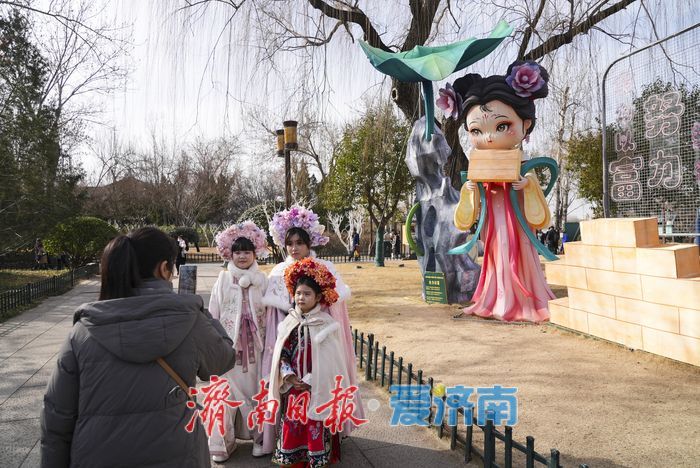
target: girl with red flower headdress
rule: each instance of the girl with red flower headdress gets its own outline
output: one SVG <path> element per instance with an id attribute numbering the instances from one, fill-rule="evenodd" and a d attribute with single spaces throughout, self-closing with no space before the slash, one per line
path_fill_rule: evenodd
<path id="1" fill-rule="evenodd" d="M 278 327 L 277 338 L 272 356 L 269 382 L 270 398 L 278 401 L 283 400 L 282 408 L 296 407 L 294 402 L 306 395 L 306 421 L 299 414 L 287 411 L 282 415 L 272 462 L 284 466 L 306 466 L 314 468 L 328 465 L 340 459 L 340 433 L 325 427 L 324 420 L 329 417 L 330 409 L 318 410 L 331 399 L 337 376 L 341 377 L 340 385 L 345 389 L 351 385 L 346 361 L 340 324 L 321 308 L 333 305 L 339 297 L 335 289 L 337 280 L 323 264 L 313 258 L 304 258 L 285 269 L 285 286 L 294 299 L 295 305 Z M 359 401 L 355 397 L 350 402 L 353 417 L 360 419 L 358 412 Z"/>
<path id="2" fill-rule="evenodd" d="M 288 255 L 284 262 L 277 264 L 268 276 L 268 285 L 263 300 L 267 307 L 266 336 L 265 349 L 263 357 L 263 372 L 269 373 L 271 369 L 272 354 L 276 341 L 277 325 L 282 322 L 293 305 L 293 295 L 287 289 L 284 278 L 285 271 L 296 262 L 309 258 L 326 268 L 335 278 L 335 291 L 338 295 L 338 300 L 331 305 L 321 304 L 321 309 L 340 323 L 342 341 L 345 360 L 351 383 L 357 386 L 356 362 L 348 315 L 347 301 L 350 297 L 350 289 L 343 281 L 332 262 L 317 258 L 313 248 L 328 243 L 328 237 L 324 235 L 324 226 L 320 224 L 318 215 L 309 209 L 295 205 L 288 209 L 275 214 L 270 224 L 270 234 L 277 245 L 285 250 Z M 275 426 L 265 425 L 263 445 L 265 453 L 271 453 L 276 439 Z M 345 429 L 343 435 L 349 435 L 354 426 L 348 424 Z M 359 417 L 364 417 L 363 410 L 357 395 Z"/>

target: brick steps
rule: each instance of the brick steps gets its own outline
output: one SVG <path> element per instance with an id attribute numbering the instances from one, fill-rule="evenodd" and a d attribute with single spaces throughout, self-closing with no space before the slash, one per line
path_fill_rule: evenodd
<path id="1" fill-rule="evenodd" d="M 569 297 L 550 301 L 551 322 L 636 349 L 640 349 L 694 365 L 700 366 L 700 253 L 698 246 L 689 244 L 660 244 L 656 230 L 656 218 L 635 218 L 631 219 L 598 219 L 581 223 L 582 242 L 566 243 L 566 255 L 559 261 L 546 264 L 545 270 L 548 283 L 567 286 Z"/>

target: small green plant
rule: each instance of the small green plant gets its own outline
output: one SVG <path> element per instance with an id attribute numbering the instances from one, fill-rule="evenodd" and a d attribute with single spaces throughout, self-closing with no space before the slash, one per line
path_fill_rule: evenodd
<path id="1" fill-rule="evenodd" d="M 119 234 L 117 230 L 105 221 L 95 217 L 81 216 L 69 219 L 56 225 L 44 242 L 45 247 L 49 253 L 56 256 L 65 253 L 69 254 L 73 266 L 81 266 L 98 259 L 107 243 L 113 238 Z"/>

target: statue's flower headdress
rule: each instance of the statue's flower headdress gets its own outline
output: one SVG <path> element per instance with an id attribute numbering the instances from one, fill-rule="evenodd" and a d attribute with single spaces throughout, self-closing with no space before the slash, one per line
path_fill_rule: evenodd
<path id="1" fill-rule="evenodd" d="M 530 61 L 512 66 L 510 73 L 505 79 L 506 83 L 514 89 L 516 95 L 525 98 L 531 98 L 532 94 L 540 90 L 546 83 L 545 79 L 542 75 L 540 66 L 535 62 Z"/>
<path id="2" fill-rule="evenodd" d="M 282 248 L 285 248 L 285 237 L 287 232 L 290 228 L 297 227 L 303 229 L 308 233 L 311 240 L 311 247 L 327 244 L 329 240 L 328 236 L 324 236 L 325 226 L 320 224 L 318 215 L 311 210 L 301 206 L 293 205 L 290 209 L 276 213 L 270 223 L 270 233 L 276 245 Z"/>
<path id="3" fill-rule="evenodd" d="M 258 227 L 253 221 L 246 221 L 241 223 L 233 225 L 222 231 L 216 235 L 215 240 L 218 253 L 225 260 L 231 261 L 231 249 L 233 244 L 239 237 L 244 237 L 251 241 L 255 248 L 255 253 L 257 257 L 266 258 L 269 254 L 265 232 Z"/>
<path id="4" fill-rule="evenodd" d="M 325 265 L 310 257 L 307 257 L 291 264 L 285 271 L 285 283 L 289 292 L 293 297 L 296 284 L 299 279 L 304 276 L 310 277 L 321 287 L 322 293 L 321 303 L 327 306 L 334 304 L 339 298 L 338 294 L 335 290 L 336 284 L 335 278 Z"/>

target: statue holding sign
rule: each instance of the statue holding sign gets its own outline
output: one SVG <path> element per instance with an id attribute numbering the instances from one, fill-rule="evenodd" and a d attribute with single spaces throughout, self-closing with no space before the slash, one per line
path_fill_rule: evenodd
<path id="1" fill-rule="evenodd" d="M 548 95 L 548 72 L 535 62 L 515 62 L 508 69 L 507 74 L 482 77 L 477 74 L 468 74 L 441 91 L 441 107 L 461 109 L 466 115 L 466 126 L 473 148 L 470 156 L 469 175 L 460 192 L 460 200 L 454 214 L 454 223 L 460 230 L 467 231 L 478 221 L 477 234 L 484 228 L 484 259 L 478 284 L 473 297 L 474 304 L 465 309 L 464 313 L 507 321 L 524 321 L 539 322 L 549 319 L 548 301 L 555 297 L 546 282 L 539 260 L 538 250 L 548 259 L 557 259 L 535 239 L 533 231 L 550 225 L 550 215 L 543 191 L 532 168 L 541 165 L 550 169 L 551 174 L 548 192 L 556 179 L 557 172 L 556 163 L 549 158 L 537 158 L 523 162 L 522 142 L 532 131 L 536 121 L 534 100 Z M 451 250 L 451 254 L 460 255 L 469 251 L 473 242 Z"/>

